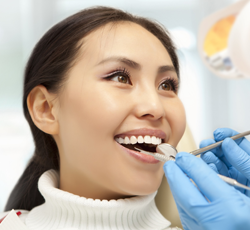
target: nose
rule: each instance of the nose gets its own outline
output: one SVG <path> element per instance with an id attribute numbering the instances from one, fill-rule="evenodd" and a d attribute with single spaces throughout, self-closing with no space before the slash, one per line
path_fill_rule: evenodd
<path id="1" fill-rule="evenodd" d="M 146 89 L 144 90 L 140 90 L 136 97 L 134 110 L 135 114 L 138 118 L 146 118 L 152 120 L 158 120 L 165 116 L 165 111 L 164 106 L 159 94 L 158 94 L 156 89 Z"/>

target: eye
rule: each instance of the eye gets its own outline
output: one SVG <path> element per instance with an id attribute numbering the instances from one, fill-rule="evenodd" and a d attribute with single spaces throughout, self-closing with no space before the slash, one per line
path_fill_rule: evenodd
<path id="1" fill-rule="evenodd" d="M 125 84 L 129 82 L 129 77 L 128 76 L 118 75 L 113 77 L 112 78 L 112 79 L 121 83 L 125 83 Z"/>
<path id="2" fill-rule="evenodd" d="M 171 84 L 167 82 L 168 83 L 162 83 L 159 87 L 159 89 L 167 91 L 171 91 L 172 89 L 172 88 Z"/>
<path id="3" fill-rule="evenodd" d="M 172 91 L 176 93 L 177 93 L 179 85 L 179 81 L 176 80 L 172 78 L 170 78 L 161 83 L 158 89 L 161 90 L 168 91 Z"/>
<path id="4" fill-rule="evenodd" d="M 123 70 L 117 70 L 113 72 L 106 77 L 105 78 L 105 79 L 114 81 L 125 84 L 132 84 L 130 79 L 130 75 L 128 71 L 125 69 L 121 69 Z"/>

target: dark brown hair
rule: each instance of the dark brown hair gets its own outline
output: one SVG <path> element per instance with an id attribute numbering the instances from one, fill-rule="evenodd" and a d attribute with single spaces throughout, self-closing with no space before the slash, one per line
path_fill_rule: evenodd
<path id="1" fill-rule="evenodd" d="M 27 98 L 32 89 L 38 85 L 42 85 L 46 87 L 48 91 L 57 93 L 65 81 L 67 73 L 72 66 L 79 52 L 80 47 L 79 43 L 87 34 L 100 27 L 110 22 L 117 23 L 124 21 L 132 22 L 138 24 L 156 36 L 165 47 L 169 54 L 179 77 L 179 68 L 178 59 L 172 42 L 167 31 L 160 25 L 145 18 L 135 16 L 117 9 L 106 7 L 93 7 L 81 11 L 69 17 L 52 27 L 40 40 L 35 47 L 30 57 L 25 70 L 23 98 L 23 106 L 24 114 L 30 126 L 34 138 L 35 146 L 35 152 L 27 167 L 14 188 L 8 200 L 5 210 L 18 209 L 30 210 L 34 207 L 43 203 L 44 199 L 38 190 L 37 183 L 41 174 L 50 169 L 59 170 L 59 154 L 57 146 L 52 136 L 43 132 L 35 126 L 28 111 L 27 102 Z"/>

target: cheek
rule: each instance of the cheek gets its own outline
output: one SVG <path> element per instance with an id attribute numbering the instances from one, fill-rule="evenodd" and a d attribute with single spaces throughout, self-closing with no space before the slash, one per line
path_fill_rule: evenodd
<path id="1" fill-rule="evenodd" d="M 94 171 L 96 175 L 105 175 L 109 172 L 106 168 L 105 173 L 102 171 L 105 167 L 101 163 L 98 168 L 98 162 L 113 162 L 112 155 L 112 151 L 114 143 L 113 137 L 114 135 L 114 131 L 123 119 L 121 112 L 120 104 L 116 102 L 112 96 L 98 90 L 89 90 L 85 88 L 78 91 L 72 92 L 64 97 L 64 103 L 61 108 L 59 121 L 60 125 L 60 134 L 59 138 L 60 140 L 59 149 L 61 158 L 67 165 L 71 166 L 87 175 L 90 171 Z"/>
<path id="2" fill-rule="evenodd" d="M 117 95 L 110 90 L 104 90 L 103 87 L 96 88 L 90 87 L 78 90 L 70 91 L 70 94 L 65 93 L 64 102 L 60 112 L 61 116 L 60 123 L 62 139 L 66 140 L 68 142 L 72 139 L 72 144 L 84 146 L 84 149 L 93 150 L 93 145 L 94 147 L 98 141 L 100 147 L 103 143 L 105 146 L 113 140 L 114 131 L 122 122 L 126 116 L 124 103 L 117 99 Z"/>
<path id="3" fill-rule="evenodd" d="M 185 111 L 182 103 L 179 98 L 176 98 L 176 99 L 167 104 L 167 109 L 166 115 L 167 113 L 167 119 L 170 125 L 171 131 L 171 137 L 169 140 L 169 144 L 170 144 L 176 147 L 181 138 L 184 133 L 186 125 L 186 120 Z"/>
<path id="4" fill-rule="evenodd" d="M 122 122 L 123 118 L 125 115 L 123 107 L 124 103 L 122 103 L 118 100 L 116 95 L 112 95 L 114 94 L 108 90 L 99 89 L 94 92 L 90 92 L 86 91 L 86 94 L 82 95 L 77 101 L 73 101 L 74 105 L 73 105 L 75 109 L 79 111 L 77 119 L 84 121 L 84 125 L 93 130 L 93 132 L 97 132 L 101 135 L 104 133 L 109 134 L 113 133 L 114 129 L 118 124 Z"/>

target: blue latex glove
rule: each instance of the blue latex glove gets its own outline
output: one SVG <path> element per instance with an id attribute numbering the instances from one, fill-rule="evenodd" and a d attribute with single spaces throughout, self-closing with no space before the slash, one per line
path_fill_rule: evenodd
<path id="1" fill-rule="evenodd" d="M 250 184 L 250 142 L 246 138 L 242 138 L 234 141 L 230 138 L 226 138 L 237 134 L 239 133 L 231 129 L 225 128 L 221 128 L 214 131 L 214 140 L 210 139 L 202 141 L 200 145 L 201 148 L 211 144 L 219 141 L 224 140 L 221 146 L 204 154 L 201 155 L 201 158 L 216 172 L 223 175 L 236 179 L 240 183 L 249 186 Z M 250 197 L 250 191 L 238 188 L 236 188 L 240 191 Z"/>
<path id="2" fill-rule="evenodd" d="M 185 152 L 181 152 L 176 155 L 176 161 L 169 161 L 164 164 L 164 170 L 179 212 L 182 224 L 185 230 L 211 229 L 212 230 L 250 230 L 250 199 L 245 195 L 223 181 L 218 176 L 203 160 Z M 196 184 L 198 188 L 192 183 L 188 177 L 190 177 Z"/>

